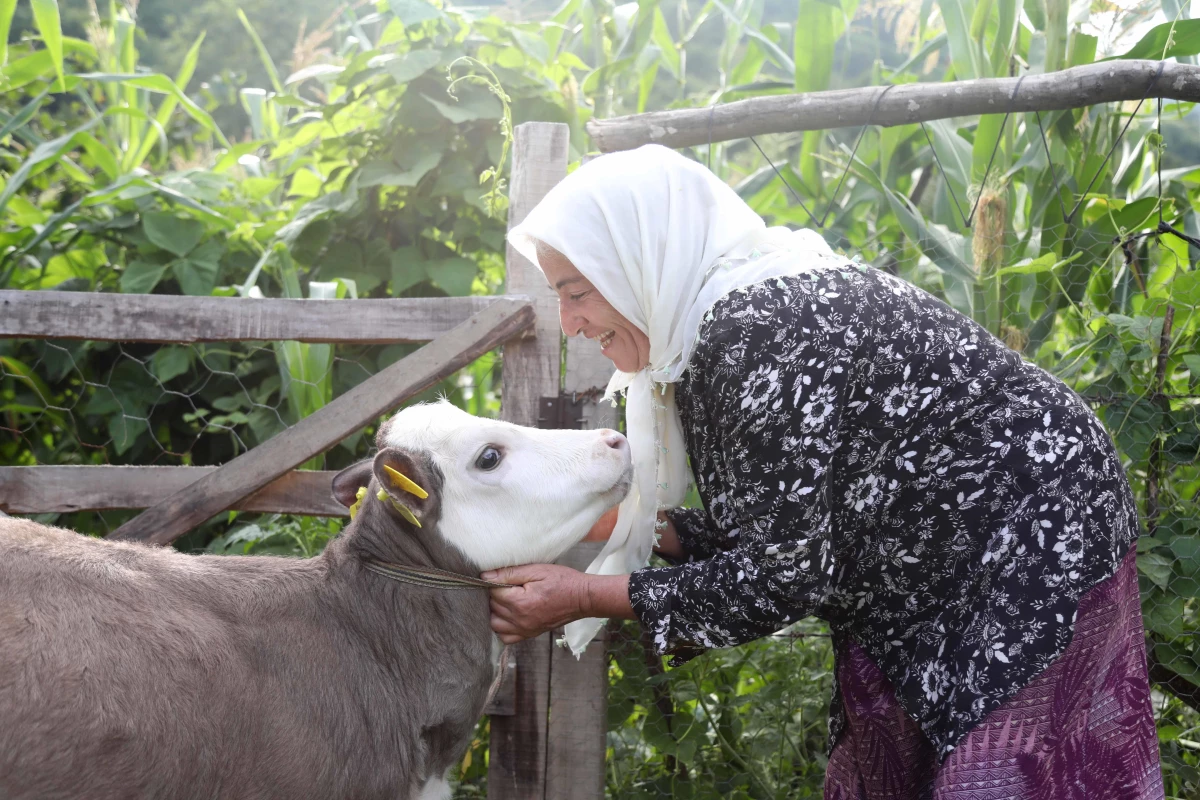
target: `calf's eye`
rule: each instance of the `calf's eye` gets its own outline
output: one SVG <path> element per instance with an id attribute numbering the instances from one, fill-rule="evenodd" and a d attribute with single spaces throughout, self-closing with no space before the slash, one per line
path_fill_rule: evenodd
<path id="1" fill-rule="evenodd" d="M 502 459 L 502 455 L 498 449 L 492 446 L 486 446 L 476 460 L 475 465 L 481 470 L 486 471 L 490 471 L 496 468 L 500 463 Z"/>

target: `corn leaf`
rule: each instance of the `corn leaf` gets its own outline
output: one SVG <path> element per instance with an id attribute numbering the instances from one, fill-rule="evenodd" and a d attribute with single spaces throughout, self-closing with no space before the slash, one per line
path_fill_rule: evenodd
<path id="1" fill-rule="evenodd" d="M 0 129 L 0 141 L 16 130 L 25 125 L 39 109 L 43 100 L 49 95 L 51 88 L 47 87 L 9 119 Z"/>
<path id="2" fill-rule="evenodd" d="M 61 136 L 43 143 L 35 148 L 8 180 L 0 194 L 0 213 L 4 209 L 10 199 L 30 177 L 59 159 L 64 154 L 75 144 L 77 134 L 90 130 L 102 122 L 105 117 L 97 117 Z"/>
<path id="3" fill-rule="evenodd" d="M 1156 60 L 1200 54 L 1200 19 L 1187 19 L 1160 24 L 1151 29 L 1128 51 L 1118 56 L 1102 60 L 1127 59 L 1147 59 Z"/>
<path id="4" fill-rule="evenodd" d="M 1007 74 L 1007 66 L 1016 46 L 1020 20 L 1021 4 L 1018 0 L 999 0 L 999 17 L 990 57 L 992 76 L 1001 76 Z"/>
<path id="5" fill-rule="evenodd" d="M 233 227 L 233 222 L 226 217 L 178 191 L 138 174 L 126 174 L 106 187 L 93 191 L 84 197 L 84 206 L 94 206 L 107 201 L 119 195 L 131 196 L 134 190 L 142 190 L 137 196 L 154 193 L 159 194 L 166 198 L 192 210 L 216 223 L 225 227 Z"/>
<path id="6" fill-rule="evenodd" d="M 106 175 L 109 181 L 117 180 L 121 173 L 120 166 L 113 152 L 91 134 L 87 132 L 83 132 L 78 135 L 78 142 L 97 167 Z"/>
<path id="7" fill-rule="evenodd" d="M 834 61 L 834 47 L 844 31 L 846 19 L 841 9 L 820 0 L 800 0 L 798 15 L 794 31 L 793 54 L 795 92 L 821 91 L 828 88 Z"/>
<path id="8" fill-rule="evenodd" d="M 279 77 L 278 72 L 270 55 L 261 39 L 246 16 L 243 10 L 239 8 L 237 12 L 240 21 L 253 43 L 275 92 L 279 94 L 284 94 L 284 89 Z"/>
<path id="9" fill-rule="evenodd" d="M 972 165 L 971 170 L 972 184 L 979 184 L 983 181 L 990 162 L 991 168 L 989 175 L 994 178 L 1006 171 L 1006 163 L 1003 138 L 1005 117 L 999 114 L 981 116 L 976 129 L 975 139 L 972 148 Z M 965 208 L 964 213 L 970 213 Z M 960 203 L 965 198 L 960 198 Z"/>
<path id="10" fill-rule="evenodd" d="M 30 0 L 35 23 L 50 56 L 57 76 L 59 91 L 65 91 L 64 80 L 63 55 L 63 41 L 59 11 L 57 0 Z"/>
<path id="11" fill-rule="evenodd" d="M 682 62 L 679 50 L 672 38 L 661 8 L 657 7 L 655 11 L 652 39 L 661 51 L 662 61 L 674 77 L 678 79 L 681 77 Z"/>
<path id="12" fill-rule="evenodd" d="M 183 107 L 192 118 L 215 136 L 223 147 L 231 146 L 210 115 L 191 100 L 173 80 L 161 74 L 84 73 L 76 76 L 81 79 L 106 83 L 120 83 L 127 87 L 138 88 L 171 96 Z"/>
<path id="13" fill-rule="evenodd" d="M 940 0 L 939 4 L 945 24 L 955 78 L 959 80 L 973 79 L 984 77 L 982 56 L 980 44 L 970 36 L 970 21 L 974 4 L 967 0 Z"/>
<path id="14" fill-rule="evenodd" d="M 0 0 L 0 67 L 7 63 L 7 59 L 8 39 L 11 27 L 12 20 L 15 13 L 16 5 L 16 0 Z"/>
<path id="15" fill-rule="evenodd" d="M 168 95 L 161 103 L 154 117 L 157 124 L 143 139 L 137 150 L 122 166 L 126 172 L 144 162 L 156 142 L 165 142 L 165 128 L 179 101 L 175 95 Z M 184 92 L 193 75 L 198 60 L 200 48 L 206 35 L 202 32 L 186 54 L 174 84 Z"/>
<path id="16" fill-rule="evenodd" d="M 794 73 L 796 68 L 793 59 L 786 54 L 777 44 L 761 32 L 750 27 L 723 3 L 718 0 L 711 0 L 712 4 L 720 10 L 728 19 L 734 33 L 739 33 L 757 41 L 762 44 L 768 57 L 779 67 L 789 73 Z"/>

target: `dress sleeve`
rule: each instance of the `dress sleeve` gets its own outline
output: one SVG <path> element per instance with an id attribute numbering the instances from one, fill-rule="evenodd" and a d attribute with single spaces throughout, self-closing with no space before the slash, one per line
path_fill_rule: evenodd
<path id="1" fill-rule="evenodd" d="M 684 558 L 680 561 L 694 561 L 710 557 L 721 550 L 721 536 L 705 509 L 681 508 L 667 510 L 666 514 L 673 524 L 681 547 L 684 552 Z"/>
<path id="2" fill-rule="evenodd" d="M 651 631 L 657 652 L 690 656 L 702 648 L 733 646 L 769 634 L 813 613 L 828 595 L 836 566 L 831 531 L 831 503 L 835 502 L 831 468 L 866 318 L 836 293 L 839 283 L 833 278 L 811 279 L 815 296 L 794 297 L 767 313 L 730 313 L 731 325 L 712 324 L 691 368 L 704 370 L 707 417 L 718 430 L 707 441 L 719 443 L 718 472 L 737 524 L 736 544 L 703 560 L 634 572 L 630 581 L 631 603 L 643 626 Z"/>

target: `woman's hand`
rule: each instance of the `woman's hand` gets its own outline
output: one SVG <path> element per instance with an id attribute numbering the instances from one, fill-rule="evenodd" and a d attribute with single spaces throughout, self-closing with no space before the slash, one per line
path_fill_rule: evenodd
<path id="1" fill-rule="evenodd" d="M 486 572 L 481 576 L 486 580 L 521 585 L 508 588 L 491 590 L 491 626 L 504 644 L 512 644 L 586 617 L 634 618 L 628 595 L 628 575 L 606 576 L 589 575 L 566 567 L 548 564 L 532 564 Z"/>

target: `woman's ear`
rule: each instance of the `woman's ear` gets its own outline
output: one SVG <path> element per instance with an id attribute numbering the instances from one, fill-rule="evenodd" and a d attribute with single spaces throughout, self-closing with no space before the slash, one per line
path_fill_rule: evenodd
<path id="1" fill-rule="evenodd" d="M 356 502 L 358 490 L 369 485 L 373 473 L 371 460 L 364 460 L 342 470 L 335 475 L 332 482 L 332 493 L 334 498 L 345 507 L 349 508 Z"/>

